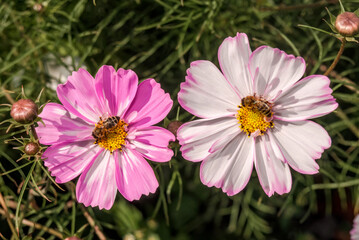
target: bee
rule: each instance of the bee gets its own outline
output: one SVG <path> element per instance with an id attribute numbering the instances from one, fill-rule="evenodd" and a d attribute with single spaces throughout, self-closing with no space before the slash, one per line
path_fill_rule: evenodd
<path id="1" fill-rule="evenodd" d="M 92 131 L 92 135 L 96 140 L 105 136 L 105 133 L 103 125 L 96 124 L 96 126 L 94 130 Z"/>
<path id="2" fill-rule="evenodd" d="M 246 108 L 252 109 L 254 106 L 257 100 L 257 97 L 255 96 L 248 96 L 246 97 L 241 99 L 241 105 L 244 107 L 248 107 Z"/>
<path id="3" fill-rule="evenodd" d="M 272 120 L 273 116 L 272 108 L 272 104 L 269 102 L 260 97 L 258 97 L 254 95 L 255 96 L 248 96 L 246 97 L 241 100 L 242 107 L 246 107 L 250 109 L 254 109 L 258 111 L 264 115 L 265 117 L 265 121 L 269 122 Z"/>
<path id="4" fill-rule="evenodd" d="M 268 101 L 264 101 L 260 100 L 261 101 L 257 101 L 256 100 L 255 105 L 258 111 L 265 115 L 265 116 L 269 118 L 272 117 L 272 110 L 269 102 Z"/>
<path id="5" fill-rule="evenodd" d="M 120 118 L 116 116 L 112 116 L 112 117 L 107 118 L 103 121 L 103 125 L 105 129 L 110 129 L 116 126 L 119 122 Z"/>
<path id="6" fill-rule="evenodd" d="M 117 125 L 120 119 L 120 118 L 116 116 L 114 116 L 105 118 L 100 117 L 100 121 L 97 123 L 95 128 L 92 132 L 92 135 L 96 140 L 101 138 L 105 137 L 108 131 Z"/>

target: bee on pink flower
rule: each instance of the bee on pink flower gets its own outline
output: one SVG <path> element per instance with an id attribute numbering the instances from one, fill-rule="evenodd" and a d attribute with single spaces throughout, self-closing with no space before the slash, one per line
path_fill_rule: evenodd
<path id="1" fill-rule="evenodd" d="M 156 191 L 158 183 L 153 170 L 145 159 L 157 162 L 168 162 L 171 158 L 174 152 L 168 148 L 169 141 L 174 141 L 174 135 L 166 129 L 152 125 L 156 124 L 163 120 L 170 110 L 173 103 L 169 95 L 162 90 L 159 83 L 152 79 L 145 80 L 139 84 L 137 75 L 131 70 L 120 69 L 116 71 L 112 66 L 102 66 L 94 78 L 84 69 L 73 72 L 66 83 L 57 87 L 57 94 L 62 104 L 48 103 L 40 115 L 45 125 L 41 124 L 36 128 L 41 144 L 50 145 L 43 154 L 45 164 L 58 183 L 65 183 L 79 176 L 76 186 L 76 194 L 77 200 L 87 206 L 109 209 L 113 206 L 117 190 L 129 201 L 140 199 L 142 194 L 147 195 Z"/>

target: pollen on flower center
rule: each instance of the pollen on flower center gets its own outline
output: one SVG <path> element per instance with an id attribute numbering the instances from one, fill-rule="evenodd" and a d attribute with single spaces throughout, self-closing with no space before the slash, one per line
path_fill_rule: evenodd
<path id="1" fill-rule="evenodd" d="M 123 145 L 125 144 L 125 140 L 127 136 L 127 126 L 128 124 L 121 120 L 117 117 L 110 117 L 105 119 L 100 118 L 100 120 L 95 126 L 95 128 L 92 133 L 93 137 L 96 139 L 95 144 L 98 144 L 99 146 L 109 150 L 111 153 L 117 149 L 121 150 Z"/>
<path id="2" fill-rule="evenodd" d="M 273 119 L 272 104 L 265 100 L 255 96 L 248 96 L 242 99 L 242 102 L 236 115 L 237 120 L 240 125 L 240 129 L 245 132 L 249 136 L 254 133 L 255 136 L 264 134 L 268 128 L 273 128 L 274 124 L 272 120 Z"/>

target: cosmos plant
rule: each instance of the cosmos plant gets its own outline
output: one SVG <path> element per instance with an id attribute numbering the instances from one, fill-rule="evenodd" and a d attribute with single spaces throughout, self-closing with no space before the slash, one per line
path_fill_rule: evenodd
<path id="1" fill-rule="evenodd" d="M 266 46 L 261 46 L 252 52 L 246 34 L 241 33 L 234 37 L 227 37 L 218 50 L 218 55 L 221 71 L 212 63 L 208 61 L 193 61 L 187 72 L 186 81 L 182 83 L 178 98 L 180 105 L 190 113 L 202 119 L 186 123 L 180 127 L 177 134 L 183 157 L 191 162 L 201 162 L 200 177 L 203 184 L 220 188 L 229 195 L 234 195 L 240 192 L 248 183 L 254 165 L 261 185 L 267 195 L 288 193 L 291 188 L 292 180 L 289 166 L 302 174 L 314 174 L 318 172 L 319 167 L 315 160 L 320 158 L 323 151 L 331 146 L 331 139 L 324 128 L 309 119 L 320 117 L 329 113 L 336 109 L 338 105 L 331 94 L 330 81 L 325 75 L 312 75 L 301 79 L 305 71 L 306 64 L 302 58 L 288 55 L 283 51 Z"/>
<path id="2" fill-rule="evenodd" d="M 58 183 L 64 183 L 70 181 L 80 175 L 76 187 L 76 194 L 77 200 L 87 206 L 96 206 L 100 208 L 111 209 L 118 191 L 129 201 L 140 199 L 142 194 L 154 193 L 159 185 L 152 168 L 145 159 L 158 162 L 168 162 L 171 158 L 174 152 L 167 148 L 169 141 L 174 141 L 174 135 L 166 129 L 152 125 L 157 124 L 167 115 L 172 106 L 172 100 L 161 88 L 159 83 L 152 79 L 145 80 L 139 84 L 137 75 L 131 70 L 120 69 L 116 72 L 112 66 L 102 66 L 94 78 L 84 69 L 73 72 L 66 83 L 57 87 L 57 94 L 62 104 L 50 103 L 46 105 L 40 115 L 44 124 L 39 124 L 36 130 L 41 144 L 50 145 L 43 154 L 45 164 Z"/>
<path id="3" fill-rule="evenodd" d="M 195 239 L 333 239 L 340 237 L 359 240 L 359 157 L 359 82 L 359 11 L 357 1 L 330 0 L 326 1 L 225 1 L 221 0 L 113 1 L 6 0 L 0 5 L 2 46 L 0 50 L 0 112 L 1 145 L 0 154 L 0 239 L 63 239 L 68 240 L 91 239 L 168 239 L 172 238 Z"/>

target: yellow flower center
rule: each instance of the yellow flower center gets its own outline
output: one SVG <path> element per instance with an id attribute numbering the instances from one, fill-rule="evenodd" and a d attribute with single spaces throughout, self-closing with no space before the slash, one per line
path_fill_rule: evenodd
<path id="1" fill-rule="evenodd" d="M 111 117 L 104 120 L 101 117 L 99 122 L 95 126 L 95 128 L 92 133 L 93 137 L 96 139 L 95 144 L 98 144 L 99 146 L 109 150 L 111 153 L 118 148 L 121 152 L 122 147 L 125 143 L 125 140 L 127 136 L 127 126 L 128 124 L 121 120 L 117 117 Z"/>
<path id="2" fill-rule="evenodd" d="M 268 102 L 262 99 L 255 96 L 249 96 L 241 100 L 243 105 L 238 106 L 239 109 L 236 115 L 237 120 L 240 125 L 240 129 L 244 132 L 250 137 L 254 132 L 256 134 L 253 136 L 263 135 L 268 128 L 273 128 L 274 124 L 272 120 L 272 116 L 273 114 L 271 109 L 272 105 Z"/>

